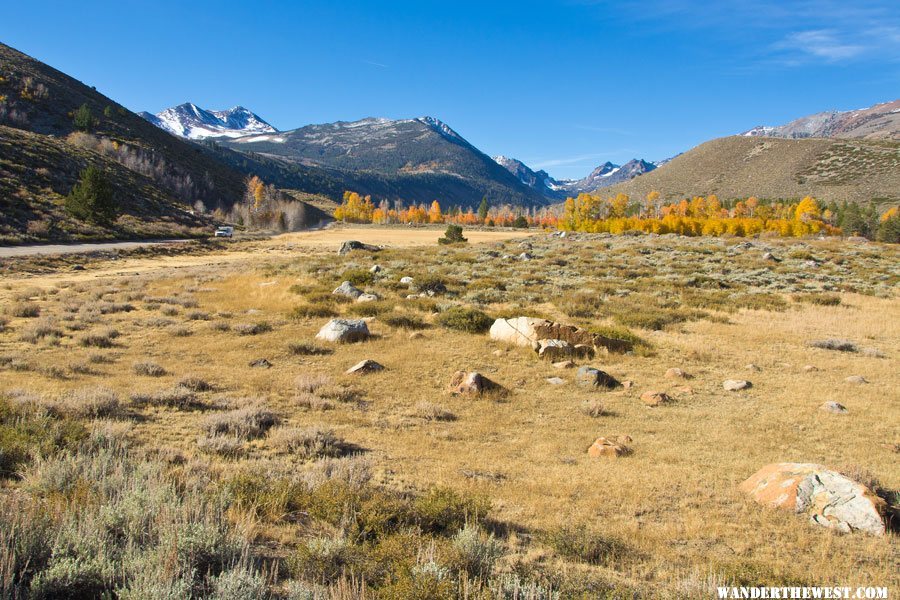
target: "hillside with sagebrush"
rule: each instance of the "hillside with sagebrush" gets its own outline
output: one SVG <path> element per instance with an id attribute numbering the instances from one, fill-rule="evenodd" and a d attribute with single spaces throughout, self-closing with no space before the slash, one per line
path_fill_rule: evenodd
<path id="1" fill-rule="evenodd" d="M 321 173 L 311 173 L 311 169 L 287 169 L 215 146 L 203 146 L 186 142 L 156 127 L 89 86 L 6 45 L 0 44 L 0 243 L 28 241 L 96 239 L 202 235 L 208 233 L 211 222 L 201 214 L 206 210 L 229 209 L 242 200 L 245 191 L 244 178 L 259 167 L 302 191 L 340 195 L 342 187 Z M 74 219 L 65 209 L 65 199 L 88 166 L 98 167 L 109 178 L 118 217 L 114 222 L 101 224 Z"/>
<path id="2" fill-rule="evenodd" d="M 644 197 L 654 189 L 668 199 L 715 194 L 722 198 L 746 198 L 752 196 L 768 199 L 796 199 L 810 195 L 824 202 L 841 202 L 874 203 L 880 207 L 900 203 L 900 142 L 856 139 L 787 139 L 734 136 L 709 141 L 677 157 L 662 167 L 621 184 L 603 190 L 604 194 L 625 193 L 632 197 Z"/>

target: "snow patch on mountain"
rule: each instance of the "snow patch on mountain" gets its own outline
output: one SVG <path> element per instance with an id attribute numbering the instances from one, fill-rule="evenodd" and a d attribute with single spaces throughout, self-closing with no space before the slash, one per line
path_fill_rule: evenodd
<path id="1" fill-rule="evenodd" d="M 166 109 L 155 115 L 147 112 L 139 113 L 143 118 L 157 126 L 175 135 L 189 139 L 198 140 L 215 137 L 237 138 L 249 135 L 273 133 L 277 133 L 276 129 L 253 112 L 241 106 L 219 111 L 203 109 L 192 103 L 185 103 L 178 106 Z"/>

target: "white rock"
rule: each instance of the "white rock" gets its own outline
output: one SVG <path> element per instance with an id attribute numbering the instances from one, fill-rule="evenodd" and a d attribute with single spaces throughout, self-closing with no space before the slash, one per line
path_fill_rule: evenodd
<path id="1" fill-rule="evenodd" d="M 356 320 L 340 319 L 332 319 L 325 325 L 320 330 L 315 337 L 320 340 L 343 343 L 348 343 L 360 341 L 367 339 L 370 335 L 366 321 L 360 319 Z"/>

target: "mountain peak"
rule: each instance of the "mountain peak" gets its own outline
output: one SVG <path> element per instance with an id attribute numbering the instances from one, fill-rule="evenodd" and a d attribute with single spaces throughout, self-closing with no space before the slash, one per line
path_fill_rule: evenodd
<path id="1" fill-rule="evenodd" d="M 253 112 L 239 105 L 229 109 L 220 111 L 204 109 L 191 102 L 186 102 L 176 106 L 166 109 L 155 115 L 145 112 L 139 113 L 142 117 L 157 126 L 178 136 L 196 140 L 215 137 L 228 137 L 232 138 L 263 133 L 277 133 L 276 129 Z"/>

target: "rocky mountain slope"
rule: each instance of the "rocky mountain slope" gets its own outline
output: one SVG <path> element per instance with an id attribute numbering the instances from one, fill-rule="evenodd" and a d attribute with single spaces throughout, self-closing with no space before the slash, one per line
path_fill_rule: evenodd
<path id="1" fill-rule="evenodd" d="M 857 138 L 881 140 L 900 140 L 900 99 L 884 103 L 867 108 L 848 111 L 831 111 L 818 113 L 800 118 L 780 126 L 759 126 L 740 134 L 749 137 L 811 138 Z"/>
<path id="2" fill-rule="evenodd" d="M 477 206 L 484 195 L 494 204 L 541 205 L 548 202 L 544 195 L 525 184 L 471 144 L 446 124 L 431 116 L 411 119 L 394 120 L 379 118 L 369 118 L 358 121 L 311 125 L 290 131 L 250 136 L 223 141 L 223 145 L 241 152 L 249 152 L 295 164 L 324 168 L 355 186 L 347 188 L 389 199 L 401 199 L 408 202 L 429 202 L 437 198 L 446 205 Z"/>
<path id="3" fill-rule="evenodd" d="M 496 162 L 505 168 L 525 185 L 543 194 L 550 200 L 558 200 L 584 192 L 592 192 L 599 189 L 615 185 L 656 169 L 659 164 L 649 162 L 642 159 L 633 159 L 622 165 L 617 165 L 608 161 L 600 165 L 584 178 L 576 180 L 556 180 L 543 170 L 534 171 L 519 160 L 501 155 L 493 158 Z"/>
<path id="4" fill-rule="evenodd" d="M 900 202 L 900 142 L 859 139 L 832 139 L 820 138 L 798 139 L 761 138 L 749 136 L 733 136 L 709 141 L 672 159 L 665 167 L 609 188 L 608 193 L 624 192 L 634 197 L 643 197 L 652 190 L 659 191 L 666 200 L 714 193 L 723 198 L 745 198 L 751 196 L 775 199 L 796 199 L 808 194 L 825 201 L 874 202 L 881 205 Z"/>
<path id="5" fill-rule="evenodd" d="M 194 140 L 216 137 L 238 137 L 256 134 L 277 133 L 276 129 L 256 114 L 241 106 L 222 111 L 214 111 L 201 108 L 192 103 L 185 103 L 178 106 L 166 109 L 156 114 L 141 111 L 140 116 L 149 122 L 175 135 Z"/>

